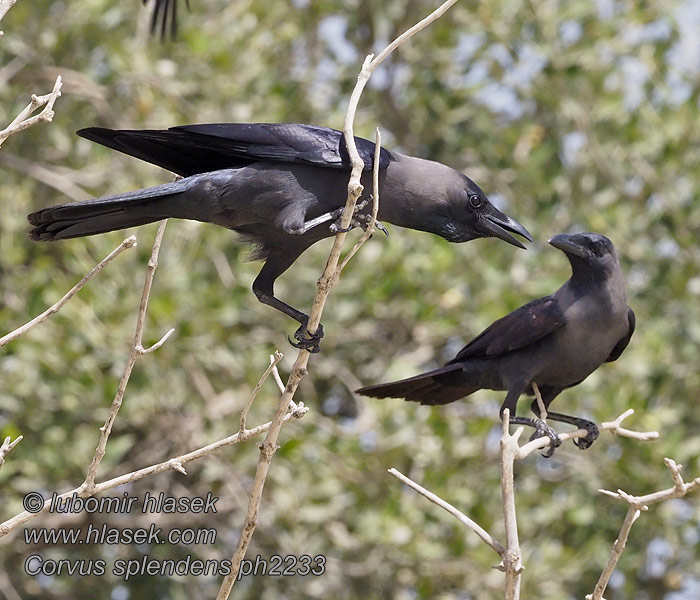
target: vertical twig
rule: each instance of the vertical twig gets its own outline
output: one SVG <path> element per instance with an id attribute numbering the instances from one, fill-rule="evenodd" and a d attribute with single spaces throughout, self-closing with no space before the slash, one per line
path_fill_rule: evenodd
<path id="1" fill-rule="evenodd" d="M 271 374 L 283 357 L 282 353 L 276 350 L 274 354 L 271 357 L 271 362 L 252 391 L 241 413 L 239 430 L 239 434 L 242 435 L 246 430 L 246 424 L 248 413 L 252 405 L 262 386 L 270 374 Z"/>
<path id="2" fill-rule="evenodd" d="M 611 554 L 597 583 L 592 594 L 586 596 L 586 600 L 601 600 L 614 570 L 625 548 L 632 526 L 642 512 L 634 506 L 630 506 L 627 512 L 619 533 L 612 550 Z"/>
<path id="3" fill-rule="evenodd" d="M 108 416 L 103 427 L 100 428 L 100 436 L 97 447 L 85 480 L 80 489 L 89 494 L 93 493 L 95 485 L 95 479 L 99 465 L 104 457 L 107 443 L 115 420 L 122 403 L 125 390 L 135 363 L 139 356 L 149 353 L 160 347 L 175 330 L 171 328 L 158 342 L 148 349 L 144 348 L 142 344 L 146 313 L 153 280 L 157 266 L 159 253 L 167 220 L 163 220 L 159 224 L 148 265 L 139 309 L 137 317 L 137 321 L 132 348 Z"/>
<path id="4" fill-rule="evenodd" d="M 262 493 L 273 454 L 278 448 L 277 441 L 284 418 L 293 400 L 294 395 L 302 378 L 306 375 L 310 353 L 302 349 L 298 353 L 283 393 L 282 393 L 265 440 L 260 445 L 260 456 L 249 500 L 247 512 L 238 545 L 231 559 L 232 565 L 230 574 L 224 578 L 216 600 L 226 600 L 235 584 L 240 567 L 257 524 Z M 449 0 L 430 15 L 396 39 L 373 60 L 371 55 L 366 58 L 349 102 L 343 129 L 346 143 L 353 167 L 348 185 L 348 197 L 342 217 L 340 228 L 344 229 L 348 227 L 352 218 L 355 204 L 363 190 L 360 179 L 364 165 L 358 154 L 354 141 L 353 124 L 358 102 L 365 85 L 374 70 L 394 49 L 441 16 L 457 0 Z M 318 328 L 326 300 L 339 275 L 338 264 L 346 233 L 341 231 L 335 237 L 324 272 L 318 281 L 318 287 L 309 316 L 307 330 L 313 334 Z"/>
<path id="5" fill-rule="evenodd" d="M 509 432 L 509 410 L 505 409 L 503 413 L 503 431 L 500 444 L 501 480 L 503 508 L 506 537 L 506 549 L 503 555 L 503 565 L 506 575 L 505 600 L 519 600 L 522 568 L 522 559 L 518 535 L 514 488 L 514 463 L 519 451 L 518 440 L 523 431 L 523 427 L 518 427 L 512 437 Z"/>

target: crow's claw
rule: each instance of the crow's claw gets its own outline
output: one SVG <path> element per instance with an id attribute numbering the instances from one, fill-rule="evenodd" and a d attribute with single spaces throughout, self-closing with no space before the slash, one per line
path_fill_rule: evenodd
<path id="1" fill-rule="evenodd" d="M 548 458 L 552 456 L 554 452 L 562 443 L 557 433 L 543 421 L 539 419 L 534 419 L 534 423 L 535 431 L 529 439 L 531 441 L 543 437 L 548 437 L 550 440 L 550 444 L 546 452 L 541 456 Z"/>
<path id="2" fill-rule="evenodd" d="M 599 436 L 600 431 L 597 425 L 590 421 L 582 421 L 578 424 L 580 428 L 587 430 L 588 434 L 584 437 L 575 439 L 574 442 L 577 447 L 582 450 L 588 449 Z"/>
<path id="3" fill-rule="evenodd" d="M 351 221 L 347 229 L 340 226 L 343 214 L 343 208 L 339 209 L 333 213 L 338 215 L 334 222 L 329 225 L 329 230 L 335 234 L 343 232 L 347 232 L 356 227 L 361 227 L 365 232 L 371 219 L 371 215 L 362 215 L 358 214 L 372 201 L 372 195 L 356 203 Z M 388 232 L 384 226 L 380 223 L 375 221 L 375 227 L 384 233 L 388 236 Z"/>
<path id="4" fill-rule="evenodd" d="M 388 231 L 383 224 L 378 221 L 375 221 L 375 228 L 382 232 L 383 233 L 388 237 L 389 236 L 389 232 Z"/>
<path id="5" fill-rule="evenodd" d="M 289 342 L 293 347 L 306 350 L 311 353 L 318 353 L 320 350 L 320 342 L 324 335 L 323 327 L 320 323 L 317 329 L 313 334 L 308 332 L 306 323 L 304 323 L 293 333 L 296 342 L 292 341 L 292 339 L 288 337 Z"/>

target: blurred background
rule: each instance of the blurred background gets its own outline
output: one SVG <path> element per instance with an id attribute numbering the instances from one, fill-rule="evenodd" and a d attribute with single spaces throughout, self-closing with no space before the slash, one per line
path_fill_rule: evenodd
<path id="1" fill-rule="evenodd" d="M 555 400 L 554 408 L 604 422 L 633 407 L 628 428 L 661 431 L 657 442 L 643 443 L 604 434 L 586 453 L 567 443 L 549 460 L 534 455 L 516 466 L 517 503 L 524 563 L 523 598 L 579 599 L 591 592 L 622 522 L 627 506 L 598 494 L 599 487 L 643 494 L 671 486 L 663 456 L 683 463 L 688 478 L 700 475 L 700 268 L 698 187 L 700 183 L 700 10 L 693 0 L 462 1 L 392 56 L 372 78 L 357 111 L 355 132 L 368 138 L 379 125 L 385 147 L 447 163 L 475 179 L 491 199 L 526 226 L 536 240 L 525 253 L 492 239 L 456 245 L 430 235 L 389 226 L 391 236 L 374 235 L 344 273 L 324 312 L 325 340 L 295 398 L 312 408 L 306 417 L 284 427 L 264 492 L 259 524 L 247 556 L 326 555 L 326 573 L 319 577 L 247 577 L 234 588 L 235 598 L 426 598 L 477 600 L 503 597 L 495 553 L 451 517 L 387 475 L 393 466 L 450 502 L 503 539 L 498 459 L 498 410 L 504 394 L 485 391 L 449 406 L 433 408 L 355 397 L 350 390 L 440 365 L 493 320 L 562 284 L 569 276 L 568 262 L 545 241 L 556 233 L 589 229 L 610 236 L 621 256 L 638 328 L 625 354 Z M 0 436 L 24 436 L 0 472 L 1 519 L 21 512 L 24 493 L 66 491 L 82 483 L 129 352 L 146 264 L 156 226 L 51 244 L 30 242 L 25 214 L 48 205 L 126 191 L 171 180 L 168 172 L 75 137 L 81 127 L 162 128 L 180 124 L 231 121 L 303 122 L 339 128 L 362 60 L 429 13 L 438 4 L 418 1 L 192 0 L 189 14 L 181 2 L 178 38 L 163 42 L 149 35 L 149 12 L 136 0 L 18 1 L 2 22 L 0 89 L 3 127 L 25 106 L 31 93 L 48 94 L 58 73 L 65 81 L 54 121 L 11 137 L 0 151 L 0 334 L 13 330 L 54 302 L 129 233 L 137 234 L 139 247 L 120 256 L 52 319 L 0 351 Z M 177 332 L 161 349 L 137 362 L 97 480 L 104 480 L 219 440 L 237 430 L 240 411 L 275 348 L 287 354 L 280 367 L 285 379 L 295 354 L 286 339 L 297 323 L 258 303 L 249 288 L 261 265 L 244 261 L 248 251 L 225 228 L 174 220 L 166 228 L 143 341 L 153 344 L 172 326 Z M 127 559 L 229 559 L 238 539 L 259 454 L 252 440 L 187 465 L 188 476 L 170 472 L 107 494 L 219 495 L 216 515 L 42 515 L 29 526 L 215 527 L 215 545 L 28 546 L 20 527 L 0 542 L 0 594 L 8 598 L 174 599 L 215 597 L 219 577 L 27 576 L 22 565 L 32 552 L 50 559 Z M 700 500 L 698 494 L 653 507 L 637 521 L 606 596 L 610 600 L 687 600 L 700 598 Z M 312 248 L 277 283 L 278 296 L 301 308 L 309 307 L 331 243 L 328 239 Z M 269 381 L 254 405 L 248 424 L 267 422 L 276 407 L 276 387 Z"/>

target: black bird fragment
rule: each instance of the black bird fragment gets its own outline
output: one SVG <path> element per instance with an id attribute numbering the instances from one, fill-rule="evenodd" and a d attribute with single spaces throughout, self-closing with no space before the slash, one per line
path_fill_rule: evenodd
<path id="1" fill-rule="evenodd" d="M 536 428 L 533 437 L 550 436 L 551 442 L 548 457 L 560 443 L 557 434 L 540 419 L 515 416 L 516 404 L 521 394 L 534 395 L 532 383 L 537 383 L 546 409 L 562 390 L 578 384 L 605 362 L 615 361 L 627 347 L 635 327 L 635 314 L 627 305 L 623 277 L 616 250 L 608 238 L 595 232 L 568 235 L 560 234 L 550 239 L 549 243 L 565 253 L 572 267 L 572 277 L 555 293 L 532 301 L 493 323 L 458 352 L 457 356 L 440 368 L 401 381 L 360 388 L 356 393 L 377 398 L 395 397 L 430 405 L 447 404 L 482 389 L 508 391 L 499 413 L 509 409 L 511 423 L 528 425 Z M 599 435 L 598 426 L 586 419 L 548 412 L 549 419 L 569 423 L 588 431 L 588 435 L 576 441 L 579 448 L 587 449 Z M 532 410 L 539 415 L 537 403 L 533 401 Z"/>
<path id="2" fill-rule="evenodd" d="M 152 34 L 158 34 L 162 40 L 175 37 L 177 33 L 178 23 L 178 0 L 153 0 L 153 9 L 150 28 Z M 189 0 L 185 0 L 186 9 L 190 10 Z M 142 0 L 143 5 L 149 4 L 149 0 Z"/>
<path id="3" fill-rule="evenodd" d="M 78 131 L 78 135 L 162 167 L 185 178 L 178 181 L 85 202 L 48 207 L 27 216 L 34 228 L 28 233 L 33 240 L 53 240 L 80 237 L 136 226 L 172 217 L 214 223 L 236 231 L 256 245 L 255 257 L 266 260 L 252 287 L 259 300 L 288 315 L 302 324 L 294 335 L 298 346 L 317 352 L 323 329 L 304 335 L 309 316 L 274 297 L 273 283 L 312 244 L 337 232 L 337 223 L 346 201 L 350 162 L 342 133 L 332 129 L 302 124 L 210 124 L 176 127 L 165 130 L 112 130 L 94 127 Z M 433 233 L 455 243 L 482 237 L 496 237 L 518 247 L 525 248 L 510 232 L 532 239 L 524 227 L 494 207 L 474 182 L 458 171 L 439 163 L 380 149 L 380 202 L 378 218 L 396 225 Z M 366 171 L 361 180 L 366 189 L 358 205 L 368 204 L 375 143 L 355 137 Z M 354 225 L 366 225 L 365 215 L 355 215 Z"/>

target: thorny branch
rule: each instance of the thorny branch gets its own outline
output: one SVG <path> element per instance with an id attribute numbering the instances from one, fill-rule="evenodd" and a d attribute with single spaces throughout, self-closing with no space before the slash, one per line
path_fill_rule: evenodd
<path id="1" fill-rule="evenodd" d="M 346 144 L 352 165 L 352 170 L 348 186 L 348 197 L 341 220 L 340 231 L 335 237 L 323 275 L 318 280 L 318 287 L 309 316 L 307 331 L 312 334 L 318 330 L 326 300 L 340 273 L 339 260 L 346 234 L 343 230 L 350 225 L 355 205 L 363 190 L 360 180 L 364 165 L 358 154 L 354 140 L 353 127 L 356 110 L 364 87 L 375 68 L 397 47 L 441 16 L 457 0 L 448 0 L 434 12 L 400 36 L 373 59 L 371 55 L 366 58 L 354 89 L 351 95 L 346 113 L 343 130 Z M 260 446 L 260 456 L 251 492 L 246 516 L 238 545 L 232 557 L 231 573 L 224 578 L 216 600 L 227 600 L 235 583 L 240 567 L 257 524 L 262 493 L 272 456 L 277 449 L 277 441 L 283 419 L 289 408 L 301 380 L 307 372 L 309 352 L 301 348 L 294 363 L 284 391 L 281 395 L 272 424 L 265 439 Z M 379 190 L 373 190 L 375 196 Z M 375 198 L 374 215 L 377 200 Z"/>

